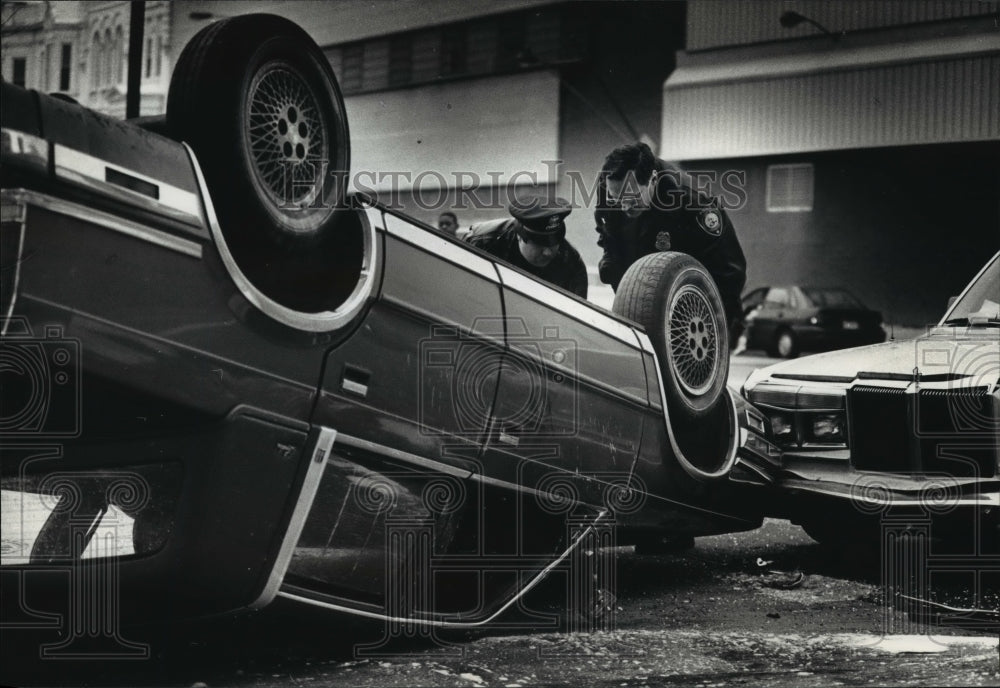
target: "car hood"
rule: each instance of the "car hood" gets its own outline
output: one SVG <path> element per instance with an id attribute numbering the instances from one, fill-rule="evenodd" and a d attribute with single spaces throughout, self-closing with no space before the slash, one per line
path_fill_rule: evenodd
<path id="1" fill-rule="evenodd" d="M 925 335 L 913 340 L 895 341 L 819 354 L 784 362 L 764 369 L 761 373 L 772 378 L 799 380 L 820 380 L 850 382 L 856 379 L 912 379 L 917 371 L 922 381 L 949 381 L 972 378 L 983 384 L 996 384 L 1000 375 L 1000 328 L 935 328 Z"/>

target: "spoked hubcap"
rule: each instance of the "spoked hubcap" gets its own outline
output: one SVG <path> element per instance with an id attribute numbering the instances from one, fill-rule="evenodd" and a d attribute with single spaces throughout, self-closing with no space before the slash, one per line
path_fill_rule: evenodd
<path id="1" fill-rule="evenodd" d="M 668 325 L 669 365 L 674 376 L 688 394 L 695 396 L 703 394 L 712 387 L 719 365 L 718 325 L 710 303 L 702 292 L 692 286 L 686 286 L 679 289 L 671 301 L 668 312 Z"/>
<path id="2" fill-rule="evenodd" d="M 330 159 L 329 143 L 323 115 L 318 106 L 318 99 L 308 83 L 287 63 L 278 61 L 266 64 L 258 72 L 251 84 L 246 127 L 254 170 L 260 185 L 280 209 L 293 210 L 310 206 L 323 188 L 324 164 Z"/>

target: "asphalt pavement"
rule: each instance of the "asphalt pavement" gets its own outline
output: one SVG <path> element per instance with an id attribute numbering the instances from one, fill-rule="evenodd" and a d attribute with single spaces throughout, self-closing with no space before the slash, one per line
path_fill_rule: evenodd
<path id="1" fill-rule="evenodd" d="M 564 581 L 555 576 L 501 626 L 471 634 L 402 634 L 289 604 L 253 614 L 154 629 L 122 629 L 121 641 L 146 643 L 150 654 L 143 659 L 38 660 L 38 639 L 18 649 L 10 646 L 11 633 L 4 633 L 5 658 L 0 675 L 4 685 L 77 686 L 275 687 L 500 686 L 568 686 L 588 688 L 675 686 L 1000 685 L 997 628 L 913 615 L 886 595 L 879 558 L 849 557 L 823 549 L 788 522 L 769 520 L 757 531 L 696 539 L 695 548 L 675 554 L 641 556 L 625 546 L 604 552 L 614 558 L 613 603 L 601 621 L 583 629 L 576 614 L 566 610 Z M 976 584 L 941 585 L 930 580 L 930 595 L 952 606 L 997 609 L 1000 589 L 995 578 Z"/>

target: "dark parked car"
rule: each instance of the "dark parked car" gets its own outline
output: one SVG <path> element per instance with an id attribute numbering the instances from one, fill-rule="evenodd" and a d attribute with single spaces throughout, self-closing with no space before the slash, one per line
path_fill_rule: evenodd
<path id="1" fill-rule="evenodd" d="M 881 314 L 864 306 L 859 299 L 845 289 L 798 286 L 774 286 L 755 289 L 742 298 L 743 307 L 746 347 L 764 349 L 772 356 L 791 358 L 804 350 L 815 351 L 836 349 L 886 341 Z"/>
<path id="2" fill-rule="evenodd" d="M 632 266 L 613 314 L 563 292 L 369 198 L 347 196 L 348 128 L 337 83 L 321 50 L 297 26 L 275 16 L 251 15 L 219 20 L 196 35 L 177 60 L 165 118 L 117 122 L 68 101 L 2 84 L 3 263 L 2 414 L 3 567 L 5 621 L 67 599 L 66 590 L 98 584 L 92 607 L 70 613 L 105 614 L 105 599 L 127 600 L 114 612 L 138 616 L 218 613 L 264 606 L 279 596 L 348 614 L 466 627 L 491 621 L 547 574 L 567 568 L 575 581 L 592 581 L 593 545 L 630 542 L 652 548 L 678 537 L 744 530 L 760 525 L 763 506 L 753 490 L 767 482 L 778 452 L 767 440 L 764 418 L 726 385 L 728 348 L 720 298 L 704 268 L 682 254 L 664 253 Z"/>
<path id="3" fill-rule="evenodd" d="M 966 549 L 983 545 L 995 547 L 1000 538 L 1000 304 L 1000 256 L 996 254 L 945 313 L 938 325 L 914 341 L 897 341 L 817 355 L 777 364 L 751 374 L 743 387 L 747 396 L 767 417 L 783 453 L 778 483 L 784 497 L 772 503 L 775 515 L 789 516 L 820 542 L 844 543 L 875 539 L 882 528 L 920 529 L 934 524 L 935 533 Z"/>

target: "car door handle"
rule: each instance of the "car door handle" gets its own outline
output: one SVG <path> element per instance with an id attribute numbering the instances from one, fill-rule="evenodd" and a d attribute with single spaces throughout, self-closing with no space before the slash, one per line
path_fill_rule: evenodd
<path id="1" fill-rule="evenodd" d="M 371 375 L 369 371 L 350 365 L 345 365 L 342 377 L 341 386 L 342 390 L 356 395 L 365 398 L 367 394 Z"/>

